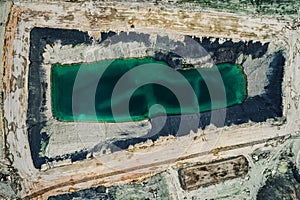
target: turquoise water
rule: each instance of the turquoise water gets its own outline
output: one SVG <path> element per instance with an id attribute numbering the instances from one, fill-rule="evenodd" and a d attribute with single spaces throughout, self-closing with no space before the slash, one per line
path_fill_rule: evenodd
<path id="1" fill-rule="evenodd" d="M 220 64 L 210 68 L 182 70 L 175 70 L 171 68 L 164 62 L 156 60 L 152 58 L 147 57 L 145 58 L 137 58 L 110 60 L 101 61 L 93 63 L 88 63 L 68 65 L 53 65 L 51 71 L 51 99 L 53 116 L 60 121 L 86 121 L 117 122 L 136 121 L 165 114 L 170 115 L 186 114 L 202 112 L 226 107 L 241 103 L 243 102 L 247 95 L 246 86 L 246 79 L 241 66 L 230 64 Z"/>

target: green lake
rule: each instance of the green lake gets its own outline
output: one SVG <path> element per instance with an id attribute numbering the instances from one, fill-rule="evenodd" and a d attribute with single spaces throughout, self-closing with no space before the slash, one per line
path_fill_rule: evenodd
<path id="1" fill-rule="evenodd" d="M 52 111 L 53 115 L 57 120 L 70 122 L 75 121 L 98 122 L 118 122 L 137 121 L 165 114 L 170 115 L 187 114 L 196 113 L 218 109 L 242 103 L 245 99 L 247 95 L 246 79 L 241 66 L 233 64 L 220 64 L 210 68 L 193 69 L 183 70 L 175 70 L 168 66 L 165 62 L 156 60 L 149 57 L 139 58 L 108 60 L 91 63 L 87 63 L 67 65 L 53 65 L 51 69 L 51 95 Z"/>

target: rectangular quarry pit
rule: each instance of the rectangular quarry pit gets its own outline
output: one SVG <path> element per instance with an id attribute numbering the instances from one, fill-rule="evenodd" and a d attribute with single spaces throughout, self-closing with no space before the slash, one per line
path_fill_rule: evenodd
<path id="1" fill-rule="evenodd" d="M 3 128 L 7 148 L 14 167 L 22 176 L 21 198 L 38 198 L 45 199 L 50 196 L 68 192 L 73 188 L 82 189 L 103 184 L 109 185 L 150 175 L 184 163 L 210 162 L 216 158 L 214 153 L 217 149 L 220 158 L 243 154 L 250 154 L 257 148 L 262 148 L 270 139 L 278 140 L 299 130 L 299 70 L 296 66 L 300 66 L 299 53 L 299 32 L 297 22 L 291 22 L 281 17 L 245 15 L 229 13 L 205 12 L 178 8 L 170 9 L 141 4 L 137 7 L 130 7 L 127 3 L 91 2 L 68 3 L 64 2 L 54 3 L 33 3 L 20 1 L 12 5 L 6 27 L 4 44 L 3 79 Z M 164 44 L 182 44 L 187 40 L 194 41 L 205 49 L 216 64 L 225 63 L 239 64 L 244 67 L 247 78 L 247 86 L 248 98 L 241 104 L 227 108 L 225 117 L 217 112 L 209 112 L 198 115 L 186 115 L 182 120 L 190 122 L 201 119 L 196 128 L 187 123 L 184 129 L 178 132 L 180 118 L 173 116 L 168 117 L 165 124 L 161 127 L 162 118 L 157 117 L 149 121 L 128 124 L 98 123 L 61 123 L 52 117 L 50 99 L 50 73 L 51 65 L 58 64 L 86 63 L 95 61 L 97 57 L 105 55 L 106 59 L 115 59 L 129 54 L 142 56 L 173 57 L 165 52 L 156 55 L 154 51 L 144 51 L 154 40 L 160 49 L 165 48 Z M 127 22 L 130 17 L 134 17 L 134 28 Z M 206 57 L 199 60 L 188 60 L 195 63 L 205 61 Z M 129 38 L 137 38 L 134 42 L 125 40 Z M 167 42 L 171 40 L 180 41 L 173 43 Z M 222 116 L 212 120 L 212 116 Z M 197 183 L 190 183 L 196 187 Z M 37 180 L 31 179 L 38 176 Z"/>
<path id="2" fill-rule="evenodd" d="M 33 160 L 37 168 L 49 161 L 62 161 L 69 158 L 72 162 L 85 159 L 88 154 L 93 153 L 101 154 L 113 152 L 128 148 L 129 146 L 144 142 L 150 139 L 154 141 L 161 136 L 175 135 L 180 136 L 189 134 L 191 130 L 195 132 L 199 129 L 204 129 L 211 124 L 218 127 L 237 125 L 250 122 L 264 122 L 268 119 L 274 119 L 282 117 L 282 82 L 285 60 L 281 48 L 272 43 L 265 43 L 250 41 L 234 41 L 230 38 L 224 39 L 205 37 L 195 37 L 180 35 L 175 40 L 173 35 L 167 35 L 161 36 L 157 34 L 129 32 L 101 32 L 101 39 L 97 41 L 89 37 L 88 33 L 76 30 L 41 28 L 35 27 L 31 31 L 30 61 L 28 83 L 29 92 L 27 122 Z M 225 109 L 216 109 L 206 112 L 181 115 L 168 115 L 164 124 L 160 123 L 164 121 L 160 116 L 152 118 L 151 122 L 146 120 L 142 121 L 116 124 L 112 123 L 63 122 L 53 118 L 51 99 L 51 66 L 59 63 L 68 66 L 73 63 L 92 63 L 96 61 L 115 58 L 142 57 L 149 56 L 167 62 L 173 68 L 181 68 L 185 65 L 176 65 L 176 60 L 180 63 L 188 61 L 196 65 L 208 63 L 210 58 L 214 64 L 219 65 L 229 63 L 241 65 L 247 84 L 247 96 L 245 100 L 236 105 L 232 105 Z M 199 55 L 188 49 L 183 48 L 190 45 L 198 49 Z M 186 122 L 181 130 L 179 126 L 182 120 Z M 71 145 L 63 145 L 67 137 Z M 81 98 L 91 103 L 86 96 L 82 94 Z M 166 46 L 173 47 L 166 52 Z M 72 104 L 68 110 L 72 111 Z M 88 135 L 85 129 L 89 129 Z"/>

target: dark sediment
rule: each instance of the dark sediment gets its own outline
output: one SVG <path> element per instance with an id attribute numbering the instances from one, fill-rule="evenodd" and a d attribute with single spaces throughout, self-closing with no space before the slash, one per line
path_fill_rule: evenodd
<path id="1" fill-rule="evenodd" d="M 41 66 L 43 59 L 42 54 L 44 50 L 46 44 L 51 44 L 58 40 L 62 40 L 62 45 L 66 45 L 70 44 L 75 45 L 80 43 L 84 43 L 91 44 L 91 41 L 87 33 L 85 33 L 75 30 L 49 29 L 51 28 L 35 28 L 31 30 L 30 37 L 30 53 L 29 57 L 30 63 L 29 67 L 28 96 L 28 106 L 27 119 L 28 135 L 30 146 L 33 162 L 35 167 L 38 168 L 46 161 L 46 158 L 40 157 L 39 154 L 41 146 L 41 130 L 45 123 L 46 118 L 42 111 L 46 109 L 45 106 L 45 95 L 47 84 L 45 81 L 44 75 Z"/>
<path id="2" fill-rule="evenodd" d="M 47 199 L 50 200 L 70 200 L 75 198 L 78 199 L 91 199 L 108 200 L 112 200 L 113 198 L 111 195 L 106 192 L 106 187 L 102 186 L 98 186 L 100 187 L 91 188 L 74 192 L 70 193 L 53 196 L 51 196 Z"/>
<path id="3" fill-rule="evenodd" d="M 278 173 L 274 177 L 270 176 L 267 180 L 264 186 L 259 189 L 257 196 L 257 200 L 282 200 L 280 199 L 293 200 L 300 199 L 300 176 L 299 171 L 295 164 L 291 161 L 288 160 L 290 160 L 289 155 L 280 155 L 282 156 L 280 160 L 286 160 L 288 163 L 287 169 L 287 173 L 283 174 Z M 292 158 L 295 159 L 295 157 Z"/>

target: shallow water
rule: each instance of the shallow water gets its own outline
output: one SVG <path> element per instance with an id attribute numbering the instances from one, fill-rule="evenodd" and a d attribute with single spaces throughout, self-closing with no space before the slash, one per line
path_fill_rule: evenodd
<path id="1" fill-rule="evenodd" d="M 53 65 L 51 71 L 51 99 L 53 116 L 60 121 L 84 121 L 119 122 L 136 121 L 161 115 L 171 115 L 186 114 L 202 112 L 226 107 L 241 103 L 244 101 L 247 95 L 246 86 L 246 79 L 241 66 L 230 64 L 219 64 L 211 68 L 180 70 L 175 70 L 170 67 L 164 62 L 156 60 L 152 58 L 147 57 L 145 58 L 137 58 L 110 60 L 101 61 L 93 63 L 88 63 L 68 65 Z"/>

